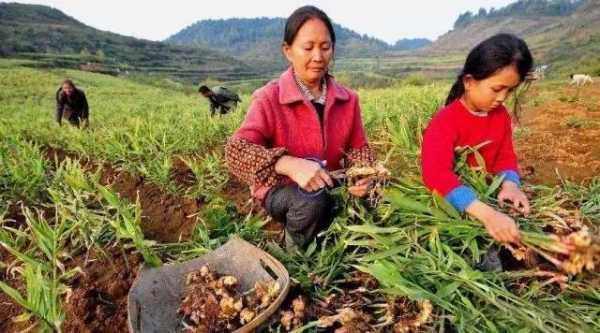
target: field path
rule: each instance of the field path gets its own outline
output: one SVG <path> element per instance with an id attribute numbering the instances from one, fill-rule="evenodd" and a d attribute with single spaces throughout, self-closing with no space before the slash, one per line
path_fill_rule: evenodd
<path id="1" fill-rule="evenodd" d="M 526 99 L 520 124 L 515 124 L 515 148 L 520 161 L 521 172 L 529 182 L 551 185 L 559 184 L 560 180 L 557 174 L 566 179 L 577 182 L 586 181 L 600 174 L 600 83 L 586 86 L 579 90 L 566 84 L 558 85 L 541 85 L 533 88 Z"/>

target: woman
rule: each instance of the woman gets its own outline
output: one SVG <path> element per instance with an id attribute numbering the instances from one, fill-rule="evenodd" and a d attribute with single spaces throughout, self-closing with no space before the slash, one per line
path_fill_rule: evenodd
<path id="1" fill-rule="evenodd" d="M 362 123 L 358 98 L 355 93 L 337 83 L 328 72 L 330 63 L 334 55 L 336 38 L 331 21 L 325 13 L 313 6 L 305 6 L 296 10 L 286 21 L 282 50 L 291 66 L 280 77 L 255 92 L 244 122 L 225 146 L 226 163 L 232 173 L 250 185 L 253 196 L 263 204 L 268 214 L 285 224 L 287 247 L 304 246 L 332 221 L 334 201 L 324 189 L 335 185 L 328 172 L 343 167 L 372 165 L 374 159 Z M 363 196 L 367 193 L 370 179 L 363 179 L 348 190 L 355 196 Z"/>

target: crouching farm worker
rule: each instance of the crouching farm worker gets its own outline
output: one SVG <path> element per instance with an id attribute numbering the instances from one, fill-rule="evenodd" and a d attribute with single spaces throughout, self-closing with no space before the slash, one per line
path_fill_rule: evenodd
<path id="1" fill-rule="evenodd" d="M 570 85 L 582 86 L 588 83 L 592 85 L 593 81 L 590 75 L 578 74 L 571 74 L 570 76 L 571 80 Z"/>
<path id="2" fill-rule="evenodd" d="M 203 96 L 209 100 L 211 116 L 214 116 L 218 108 L 220 115 L 235 111 L 239 102 L 241 102 L 239 95 L 222 86 L 218 86 L 211 89 L 204 85 L 199 87 L 198 92 Z"/>
<path id="3" fill-rule="evenodd" d="M 83 123 L 83 128 L 87 128 L 89 125 L 89 106 L 84 91 L 75 87 L 74 83 L 70 80 L 65 80 L 57 91 L 56 94 L 56 120 L 62 127 L 62 119 L 66 118 L 71 125 L 78 127 L 82 121 Z"/>
<path id="4" fill-rule="evenodd" d="M 332 24 L 327 15 L 316 7 L 306 6 L 298 9 L 287 19 L 284 35 L 283 52 L 291 65 L 280 77 L 255 92 L 244 122 L 225 146 L 226 163 L 232 173 L 250 185 L 253 196 L 263 204 L 268 214 L 285 225 L 287 247 L 304 246 L 312 240 L 319 231 L 327 227 L 333 219 L 334 201 L 325 189 L 335 185 L 328 172 L 342 167 L 361 166 L 371 166 L 374 160 L 362 123 L 358 98 L 356 94 L 337 83 L 328 73 L 329 64 L 333 57 L 336 39 Z M 368 192 L 369 180 L 364 178 L 348 190 L 355 196 L 363 196 Z"/>
<path id="5" fill-rule="evenodd" d="M 532 65 L 532 56 L 524 41 L 512 35 L 506 34 L 498 34 L 484 41 L 473 49 L 469 54 L 463 69 L 450 91 L 445 106 L 435 114 L 424 133 L 421 164 L 424 183 L 431 190 L 439 193 L 460 212 L 466 212 L 481 221 L 490 235 L 497 241 L 517 243 L 520 241 L 520 231 L 512 218 L 479 201 L 474 190 L 462 184 L 459 178 L 454 171 L 455 149 L 466 146 L 475 147 L 488 141 L 479 151 L 484 160 L 487 171 L 495 175 L 503 175 L 504 179 L 498 197 L 500 203 L 510 201 L 517 210 L 526 215 L 530 209 L 527 197 L 521 190 L 516 157 L 513 149 L 511 119 L 503 103 L 514 89 L 524 80 Z M 470 166 L 478 166 L 475 157 L 472 153 L 467 160 Z"/>

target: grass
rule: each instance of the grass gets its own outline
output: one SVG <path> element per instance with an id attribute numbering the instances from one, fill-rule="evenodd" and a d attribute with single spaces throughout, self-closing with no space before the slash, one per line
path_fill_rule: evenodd
<path id="1" fill-rule="evenodd" d="M 118 195 L 102 185 L 97 185 L 99 191 L 107 204 L 106 209 L 116 211 L 116 218 L 110 219 L 109 222 L 116 232 L 117 240 L 124 240 L 131 241 L 137 250 L 142 256 L 146 264 L 152 267 L 156 267 L 160 265 L 161 261 L 151 248 L 153 242 L 144 239 L 144 235 L 140 226 L 141 220 L 141 209 L 139 199 L 133 206 L 129 203 L 119 198 Z"/>
<path id="2" fill-rule="evenodd" d="M 570 128 L 581 128 L 585 126 L 585 122 L 584 120 L 580 118 L 575 116 L 571 116 L 564 121 L 562 125 L 565 127 Z"/>
<path id="3" fill-rule="evenodd" d="M 349 227 L 353 231 L 362 234 L 361 238 L 355 239 L 353 244 L 366 244 L 367 251 L 359 261 L 358 268 L 376 277 L 388 293 L 415 299 L 429 299 L 436 306 L 440 314 L 450 315 L 450 323 L 460 331 L 500 331 L 511 326 L 527 327 L 537 331 L 557 332 L 570 330 L 581 331 L 597 329 L 598 323 L 579 316 L 569 317 L 556 312 L 562 302 L 573 302 L 568 294 L 554 294 L 549 286 L 536 286 L 535 279 L 531 282 L 529 294 L 520 295 L 513 290 L 514 284 L 524 277 L 533 277 L 536 273 L 532 271 L 507 272 L 502 274 L 482 272 L 473 268 L 490 243 L 480 241 L 488 238 L 481 225 L 472 221 L 462 220 L 448 207 L 444 207 L 421 186 L 407 182 L 399 184 L 386 195 L 390 206 L 382 208 L 390 211 L 382 215 L 387 217 L 368 228 Z M 533 219 L 520 221 L 522 229 L 532 228 L 541 233 L 540 227 L 547 224 Z M 581 296 L 593 294 L 593 286 L 588 286 L 580 290 Z M 554 298 L 554 302 L 547 301 L 546 298 Z M 526 233 L 525 238 L 534 236 Z M 395 239 L 405 239 L 401 243 Z M 403 193 L 412 193 L 410 197 Z"/>
<path id="4" fill-rule="evenodd" d="M 32 202 L 42 197 L 46 184 L 47 163 L 44 159 L 38 145 L 30 142 L 25 142 L 17 137 L 12 137 L 7 135 L 0 143 L 0 200 L 6 203 L 11 201 L 16 202 L 22 200 L 28 202 Z"/>
<path id="5" fill-rule="evenodd" d="M 55 70 L 47 71 L 19 68 L 19 70 L 3 69 L 1 81 L 3 86 L 12 86 L 11 90 L 0 93 L 0 99 L 12 101 L 9 105 L 3 105 L 0 111 L 9 124 L 3 129 L 7 131 L 16 130 L 27 141 L 68 150 L 83 158 L 88 158 L 98 161 L 106 161 L 114 165 L 149 177 L 159 185 L 169 184 L 162 164 L 176 154 L 189 155 L 208 147 L 219 145 L 241 120 L 242 115 L 238 113 L 222 122 L 211 121 L 205 100 L 172 90 L 165 90 L 102 75 L 66 70 Z M 91 107 L 92 120 L 90 131 L 84 132 L 66 127 L 59 129 L 52 117 L 54 91 L 64 77 L 73 78 L 78 85 L 86 91 Z"/>
<path id="6" fill-rule="evenodd" d="M 343 189 L 334 191 L 341 211 L 331 226 L 304 251 L 288 252 L 268 240 L 269 232 L 262 228 L 269 221 L 257 214 L 240 215 L 234 204 L 221 197 L 229 178 L 222 161 L 222 144 L 240 124 L 251 97 L 243 94 L 239 111 L 225 117 L 210 118 L 206 102 L 182 89 L 164 88 L 88 73 L 66 70 L 38 70 L 22 67 L 17 63 L 0 61 L 0 83 L 7 88 L 1 90 L 0 130 L 0 242 L 10 255 L 0 268 L 13 271 L 24 287 L 15 289 L 2 282 L 0 288 L 24 309 L 23 320 L 30 320 L 41 329 L 59 331 L 64 317 L 63 306 L 71 278 L 80 272 L 70 259 L 114 248 L 140 253 L 147 265 L 192 259 L 218 247 L 235 234 L 267 250 L 285 264 L 291 276 L 312 298 L 323 298 L 341 288 L 338 282 L 356 268 L 376 277 L 382 288 L 370 292 L 383 297 L 400 296 L 433 302 L 436 320 L 426 328 L 437 331 L 502 332 L 518 327 L 521 332 L 548 332 L 595 331 L 600 329 L 597 286 L 589 282 L 599 279 L 596 271 L 570 276 L 564 291 L 540 277 L 534 269 L 496 273 L 479 271 L 477 264 L 494 242 L 478 222 L 460 215 L 442 199 L 429 193 L 420 181 L 419 161 L 422 132 L 432 114 L 442 105 L 449 84 L 414 77 L 395 87 L 380 89 L 359 89 L 363 120 L 371 142 L 395 177 L 378 208 L 368 208 L 359 200 L 351 199 Z M 140 224 L 143 213 L 139 201 L 130 202 L 118 196 L 114 188 L 102 182 L 100 166 L 108 163 L 117 171 L 124 170 L 172 195 L 192 197 L 204 203 L 189 238 L 162 244 L 146 239 Z M 594 228 L 600 227 L 600 179 L 584 184 L 564 183 L 557 188 L 530 187 L 534 193 L 532 217 L 516 219 L 531 246 L 544 246 L 544 227 L 557 222 L 551 216 L 561 209 L 568 209 Z M 65 77 L 69 77 L 86 90 L 91 107 L 91 128 L 86 131 L 57 126 L 52 120 L 53 98 L 56 86 Z M 501 179 L 490 182 L 484 172 L 468 171 L 462 158 L 456 165 L 464 181 L 471 185 L 489 205 L 497 205 L 495 198 Z M 189 170 L 189 185 L 174 182 L 172 169 L 178 160 Z M 44 151 L 49 147 L 59 148 L 79 158 L 50 161 Z M 9 207 L 25 216 L 25 224 L 17 224 Z M 551 94 L 540 97 L 538 103 L 557 98 Z M 451 63 L 457 59 L 449 57 L 438 62 Z"/>
<path id="7" fill-rule="evenodd" d="M 63 263 L 65 259 L 63 249 L 69 232 L 64 221 L 52 227 L 40 212 L 35 213 L 27 209 L 25 213 L 30 239 L 27 250 L 16 248 L 5 242 L 0 243 L 6 250 L 22 263 L 15 271 L 23 277 L 25 288 L 24 294 L 0 281 L 0 288 L 27 311 L 15 320 L 26 322 L 33 317 L 40 319 L 37 323 L 41 332 L 54 330 L 59 332 L 64 316 L 62 308 L 63 298 L 68 292 L 68 286 L 64 283 L 81 271 L 78 267 L 67 269 Z M 18 234 L 17 230 L 12 231 Z"/>
<path id="8" fill-rule="evenodd" d="M 584 102 L 586 109 L 589 112 L 598 112 L 600 109 L 600 102 L 598 99 L 598 98 L 593 97 L 588 99 Z"/>
<path id="9" fill-rule="evenodd" d="M 194 184 L 187 189 L 187 193 L 193 197 L 201 197 L 210 199 L 223 190 L 229 178 L 228 174 L 223 168 L 223 159 L 221 155 L 215 151 L 211 153 L 207 153 L 204 157 L 181 157 L 181 159 L 186 166 L 190 169 L 194 177 Z"/>

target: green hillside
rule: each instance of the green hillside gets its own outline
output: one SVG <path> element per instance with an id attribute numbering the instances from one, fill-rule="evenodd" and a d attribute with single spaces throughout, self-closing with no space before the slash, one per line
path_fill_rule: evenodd
<path id="1" fill-rule="evenodd" d="M 190 81 L 199 81 L 209 77 L 224 79 L 233 79 L 257 75 L 255 71 L 239 60 L 205 48 L 173 45 L 128 37 L 95 29 L 84 24 L 58 10 L 46 6 L 11 3 L 0 3 L 0 57 L 25 58 L 36 60 L 38 65 L 45 66 L 78 68 L 87 70 L 117 74 L 140 72 L 146 74 L 162 75 Z"/>
<path id="2" fill-rule="evenodd" d="M 462 66 L 469 50 L 484 39 L 501 32 L 513 33 L 524 38 L 528 43 L 534 55 L 536 63 L 550 65 L 547 76 L 563 79 L 567 79 L 569 74 L 577 72 L 586 73 L 596 76 L 600 75 L 600 2 L 592 0 L 519 0 L 503 8 L 487 10 L 482 9 L 477 13 L 468 12 L 460 14 L 454 25 L 454 29 L 441 36 L 432 43 L 415 50 L 389 50 L 383 56 L 375 58 L 361 58 L 341 59 L 336 62 L 336 69 L 340 71 L 349 71 L 357 73 L 366 71 L 392 78 L 453 78 Z"/>
<path id="3" fill-rule="evenodd" d="M 548 76 L 565 77 L 572 72 L 582 72 L 594 75 L 600 75 L 600 12 L 600 2 L 591 0 L 520 0 L 501 8 L 481 9 L 477 12 L 466 12 L 459 15 L 453 29 L 432 43 L 425 39 L 399 40 L 393 47 L 377 39 L 364 36 L 338 25 L 335 26 L 339 41 L 334 72 L 352 77 L 352 82 L 364 81 L 363 77 L 367 75 L 369 81 L 381 78 L 386 81 L 406 77 L 451 78 L 459 71 L 468 51 L 479 42 L 496 33 L 507 32 L 519 35 L 527 41 L 534 54 L 537 64 L 550 64 Z M 220 50 L 267 71 L 274 71 L 283 67 L 284 63 L 280 50 L 284 18 L 257 18 L 249 19 L 207 20 L 198 22 L 167 38 L 168 43 L 208 47 Z"/>
<path id="4" fill-rule="evenodd" d="M 453 54 L 465 54 L 480 41 L 496 33 L 507 32 L 516 34 L 524 38 L 528 43 L 538 64 L 549 64 L 551 69 L 549 74 L 564 75 L 570 72 L 585 72 L 595 75 L 600 75 L 600 61 L 598 55 L 600 51 L 600 2 L 593 0 L 574 1 L 570 0 L 520 0 L 504 8 L 490 11 L 481 10 L 477 15 L 469 12 L 460 15 L 455 24 L 455 28 L 437 39 L 434 43 L 418 51 L 419 56 L 435 56 Z"/>
<path id="5" fill-rule="evenodd" d="M 249 91 L 280 72 L 286 65 L 280 50 L 284 18 L 265 18 L 213 20 L 200 21 L 174 34 L 163 43 L 137 39 L 94 29 L 59 11 L 45 6 L 0 3 L 0 57 L 31 59 L 33 66 L 66 67 L 117 75 L 149 75 L 179 79 L 195 83 L 209 79 L 238 85 Z M 600 2 L 596 0 L 520 0 L 502 8 L 481 9 L 477 12 L 467 12 L 459 15 L 452 30 L 441 36 L 433 43 L 425 39 L 401 39 L 392 46 L 381 40 L 358 33 L 335 24 L 338 41 L 334 73 L 350 77 L 349 82 L 367 82 L 363 86 L 379 86 L 407 76 L 438 78 L 452 78 L 460 68 L 468 50 L 487 37 L 500 32 L 510 32 L 521 36 L 529 43 L 537 64 L 550 64 L 549 76 L 566 77 L 569 73 L 578 72 L 600 75 Z M 383 82 L 372 85 L 372 81 Z"/>
<path id="6" fill-rule="evenodd" d="M 285 22 L 285 18 L 233 18 L 231 19 L 209 20 L 199 21 L 187 27 L 168 38 L 166 41 L 178 45 L 193 45 L 206 47 L 219 50 L 243 60 L 265 68 L 280 69 L 284 67 L 285 62 L 281 53 L 281 45 Z M 379 39 L 360 34 L 338 24 L 334 24 L 337 39 L 336 52 L 338 58 L 346 59 L 361 58 L 374 58 L 383 56 L 387 52 L 393 50 L 406 50 L 419 48 L 427 45 L 430 41 L 426 39 L 401 39 L 394 45 L 390 45 Z"/>

